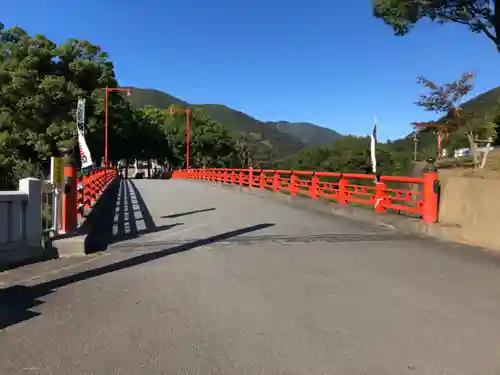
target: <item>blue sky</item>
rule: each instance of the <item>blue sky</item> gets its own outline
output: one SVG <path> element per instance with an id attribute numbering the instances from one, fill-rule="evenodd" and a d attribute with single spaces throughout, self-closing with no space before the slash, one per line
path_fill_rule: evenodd
<path id="1" fill-rule="evenodd" d="M 331 128 L 345 134 L 365 135 L 369 133 L 373 116 L 378 118 L 378 134 L 381 139 L 402 137 L 411 130 L 410 122 L 435 118 L 412 104 L 423 91 L 414 81 L 419 74 L 441 83 L 452 81 L 465 71 L 477 71 L 475 94 L 500 85 L 498 70 L 500 55 L 484 36 L 471 33 L 464 27 L 421 24 L 407 37 L 394 37 L 390 28 L 371 15 L 371 0 L 134 0 L 15 0 L 3 3 L 0 21 L 8 26 L 19 25 L 32 34 L 41 33 L 58 43 L 70 37 L 85 39 L 101 46 L 113 60 L 120 84 L 159 89 L 192 103 L 221 103 L 262 120 L 307 121 Z"/>

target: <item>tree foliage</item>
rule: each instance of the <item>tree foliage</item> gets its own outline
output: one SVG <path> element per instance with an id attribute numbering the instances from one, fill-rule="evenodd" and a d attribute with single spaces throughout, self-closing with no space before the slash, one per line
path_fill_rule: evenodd
<path id="1" fill-rule="evenodd" d="M 288 169 L 299 170 L 305 170 L 326 171 L 350 173 L 371 173 L 370 150 L 370 141 L 369 137 L 346 136 L 336 140 L 325 146 L 313 147 L 305 148 L 295 155 L 281 161 L 280 167 Z M 386 144 L 379 144 L 376 150 L 378 169 L 383 174 L 394 173 L 397 169 L 398 165 L 392 154 Z"/>
<path id="2" fill-rule="evenodd" d="M 205 115 L 200 110 L 196 109 L 190 113 L 191 140 L 190 145 L 190 167 L 228 167 L 233 165 L 236 155 L 236 143 L 230 135 L 226 128 Z M 175 168 L 185 167 L 186 163 L 185 157 L 186 153 L 186 114 L 183 108 L 176 106 L 170 106 L 168 109 L 161 109 L 148 107 L 138 110 L 141 115 L 161 133 L 161 137 L 166 141 L 168 152 L 167 158 L 171 166 Z"/>
<path id="3" fill-rule="evenodd" d="M 59 46 L 41 35 L 31 37 L 19 27 L 0 31 L 0 114 L 2 134 L 0 144 L 0 164 L 4 170 L 12 172 L 8 180 L 41 173 L 43 167 L 47 165 L 51 155 L 57 155 L 59 146 L 74 142 L 76 129 L 74 114 L 78 98 L 87 98 L 87 126 L 92 148 L 97 150 L 96 143 L 102 142 L 102 136 L 96 137 L 94 133 L 102 127 L 100 118 L 104 91 L 99 89 L 106 86 L 116 85 L 112 64 L 107 59 L 107 55 L 98 47 L 86 41 L 71 40 Z"/>
<path id="4" fill-rule="evenodd" d="M 473 82 L 475 75 L 472 73 L 465 73 L 455 81 L 451 83 L 440 85 L 420 76 L 417 81 L 425 86 L 430 91 L 426 94 L 422 95 L 416 104 L 428 111 L 434 112 L 442 116 L 438 120 L 429 122 L 418 122 L 412 123 L 417 127 L 448 135 L 453 134 L 459 139 L 465 136 L 473 153 L 474 158 L 477 162 L 477 156 L 475 151 L 478 145 L 478 138 L 483 140 L 495 136 L 495 119 L 488 116 L 484 117 L 476 117 L 473 112 L 467 110 L 462 107 L 462 100 L 473 88 Z"/>
<path id="5" fill-rule="evenodd" d="M 481 33 L 491 40 L 500 52 L 500 41 L 499 37 L 500 29 L 500 0 L 374 0 L 373 5 L 374 15 L 383 20 L 392 27 L 396 35 L 406 35 L 419 20 L 426 19 L 442 23 L 450 22 L 465 25 L 472 31 L 477 33 Z"/>
<path id="6" fill-rule="evenodd" d="M 79 98 L 86 99 L 86 120 L 85 135 L 94 160 L 99 162 L 104 155 L 105 87 L 117 87 L 113 64 L 99 47 L 84 40 L 71 39 L 59 46 L 42 35 L 31 36 L 18 26 L 6 29 L 0 23 L 0 188 L 13 188 L 19 178 L 47 175 L 51 156 L 58 156 L 60 147 L 66 145 L 76 146 L 76 130 L 75 117 L 76 105 Z M 170 159 L 172 165 L 179 165 L 184 156 L 185 144 L 185 125 L 180 115 L 167 115 L 160 110 L 153 116 L 150 109 L 142 111 L 135 110 L 118 92 L 109 92 L 109 159 L 114 162 L 124 158 L 143 158 Z M 196 165 L 231 166 L 237 146 L 224 128 L 199 112 L 195 110 L 192 137 L 193 159 Z"/>

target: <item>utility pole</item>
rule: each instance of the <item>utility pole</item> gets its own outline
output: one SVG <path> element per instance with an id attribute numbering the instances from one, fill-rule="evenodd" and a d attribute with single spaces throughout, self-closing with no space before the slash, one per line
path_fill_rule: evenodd
<path id="1" fill-rule="evenodd" d="M 416 161 L 417 159 L 418 144 L 419 142 L 418 134 L 418 130 L 414 130 L 416 131 L 413 134 L 414 151 L 413 160 Z"/>

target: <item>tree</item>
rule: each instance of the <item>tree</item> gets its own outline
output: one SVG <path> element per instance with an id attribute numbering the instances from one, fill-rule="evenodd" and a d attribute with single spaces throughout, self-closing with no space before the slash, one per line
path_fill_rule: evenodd
<path id="1" fill-rule="evenodd" d="M 190 156 L 192 167 L 231 167 L 232 162 L 235 158 L 237 150 L 236 143 L 232 138 L 226 128 L 215 122 L 209 117 L 204 114 L 200 110 L 196 109 L 191 112 L 191 129 Z M 185 166 L 186 142 L 186 128 L 185 115 L 183 111 L 175 110 L 176 106 L 172 106 L 166 109 L 162 109 L 147 107 L 139 110 L 145 118 L 160 129 L 166 144 L 164 148 L 169 150 L 167 157 L 169 164 L 176 169 Z"/>
<path id="2" fill-rule="evenodd" d="M 373 0 L 373 8 L 375 16 L 383 20 L 392 27 L 396 35 L 406 35 L 419 20 L 427 19 L 441 23 L 451 22 L 468 26 L 472 32 L 481 33 L 491 40 L 500 52 L 500 0 Z"/>
<path id="3" fill-rule="evenodd" d="M 336 140 L 325 146 L 313 147 L 309 147 L 300 151 L 295 155 L 281 161 L 280 168 L 299 170 L 328 171 L 333 172 L 356 173 L 371 173 L 371 167 L 369 147 L 370 138 L 366 137 L 345 136 Z M 376 149 L 378 169 L 382 174 L 386 174 L 393 173 L 395 163 L 392 154 L 384 144 L 378 144 Z"/>
<path id="4" fill-rule="evenodd" d="M 464 73 L 459 79 L 451 83 L 440 86 L 433 82 L 423 77 L 419 77 L 417 82 L 423 85 L 430 90 L 427 94 L 421 96 L 419 100 L 415 103 L 426 110 L 434 112 L 441 115 L 441 118 L 436 121 L 426 122 L 416 122 L 412 125 L 423 128 L 435 130 L 438 134 L 447 135 L 454 133 L 465 134 L 469 142 L 475 164 L 478 164 L 477 146 L 479 137 L 484 138 L 490 137 L 494 135 L 495 124 L 492 118 L 475 118 L 472 113 L 461 108 L 462 100 L 473 88 L 474 73 Z"/>
<path id="5" fill-rule="evenodd" d="M 236 142 L 238 159 L 237 160 L 236 165 L 244 168 L 264 168 L 271 167 L 272 162 L 275 157 L 272 146 L 269 142 L 262 141 L 258 134 L 254 133 L 241 132 L 237 135 Z"/>
<path id="6" fill-rule="evenodd" d="M 59 146 L 68 145 L 76 146 L 75 109 L 79 98 L 86 98 L 86 138 L 94 160 L 99 160 L 103 156 L 104 140 L 105 87 L 117 87 L 113 65 L 100 47 L 83 40 L 70 39 L 59 46 L 42 35 L 31 36 L 18 26 L 6 30 L 0 25 L 0 188 L 14 188 L 17 180 L 24 177 L 47 175 L 50 157 L 59 155 Z M 135 155 L 147 150 L 158 154 L 163 134 L 147 124 L 119 94 L 109 95 L 109 130 L 110 160 L 116 161 L 122 157 Z"/>

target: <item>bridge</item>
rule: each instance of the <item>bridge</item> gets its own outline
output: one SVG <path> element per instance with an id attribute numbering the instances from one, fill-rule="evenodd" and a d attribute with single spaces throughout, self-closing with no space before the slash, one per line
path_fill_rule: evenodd
<path id="1" fill-rule="evenodd" d="M 175 172 L 170 180 L 126 180 L 98 172 L 79 195 L 82 206 L 100 214 L 88 219 L 84 235 L 88 248 L 99 250 L 82 257 L 71 257 L 30 264 L 0 273 L 0 374 L 432 374 L 496 374 L 500 369 L 500 318 L 500 262 L 496 256 L 471 246 L 442 242 L 427 237 L 401 232 L 382 225 L 357 221 L 309 207 L 291 204 L 291 200 L 306 201 L 301 196 L 329 195 L 375 207 L 375 215 L 393 207 L 433 222 L 433 178 L 409 181 L 422 184 L 423 189 L 405 193 L 388 185 L 392 181 L 379 179 L 377 186 L 345 185 L 346 175 L 320 179 L 313 173 L 283 177 L 283 172 L 257 173 L 251 171 L 205 170 Z M 279 191 L 267 194 L 250 194 L 248 185 L 255 190 Z M 276 199 L 285 185 L 290 199 Z"/>

